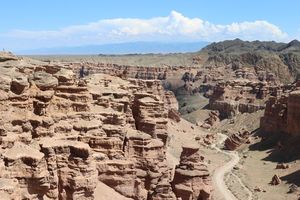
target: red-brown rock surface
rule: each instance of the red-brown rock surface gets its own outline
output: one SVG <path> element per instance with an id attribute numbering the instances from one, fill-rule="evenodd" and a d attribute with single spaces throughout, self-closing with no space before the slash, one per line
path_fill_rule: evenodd
<path id="1" fill-rule="evenodd" d="M 210 96 L 210 100 L 209 104 L 211 110 L 219 110 L 221 118 L 230 118 L 234 117 L 237 113 L 252 113 L 264 109 L 264 104 L 267 98 L 271 95 L 278 95 L 277 93 L 280 89 L 280 87 L 273 83 L 272 84 L 264 82 L 248 79 L 239 78 L 232 81 L 220 82 L 214 87 L 212 95 Z"/>
<path id="2" fill-rule="evenodd" d="M 181 120 L 177 112 L 178 104 L 172 92 L 166 92 L 159 80 L 141 80 L 101 74 L 93 74 L 84 79 L 77 79 L 73 71 L 58 63 L 48 63 L 18 58 L 11 55 L 1 56 L 0 74 L 0 144 L 1 148 L 0 167 L 0 193 L 3 198 L 9 197 L 19 199 L 95 199 L 95 191 L 99 181 L 105 184 L 123 196 L 134 199 L 175 200 L 175 195 L 171 186 L 172 179 L 171 172 L 166 160 L 166 145 L 168 141 L 168 134 L 167 130 L 168 116 L 175 120 Z M 205 188 L 209 186 L 209 175 L 197 153 L 189 159 L 184 149 L 182 165 L 186 165 L 190 160 L 194 168 L 192 180 L 203 185 L 190 185 L 193 195 L 209 195 L 211 191 Z"/>
<path id="3" fill-rule="evenodd" d="M 291 92 L 288 97 L 287 110 L 287 132 L 293 135 L 295 135 L 299 136 L 300 134 L 300 125 L 299 121 L 300 117 L 300 90 L 296 90 L 292 92 Z"/>
<path id="4" fill-rule="evenodd" d="M 211 195 L 212 190 L 211 186 L 211 182 L 208 170 L 206 165 L 204 161 L 204 157 L 200 153 L 199 148 L 191 146 L 192 147 L 183 147 L 180 159 L 180 163 L 176 167 L 175 172 L 174 179 L 172 183 L 174 189 L 175 195 L 183 200 L 198 199 L 203 199 L 207 200 L 212 198 Z"/>
<path id="5" fill-rule="evenodd" d="M 250 134 L 248 131 L 240 131 L 242 132 L 235 133 L 229 136 L 225 141 L 224 145 L 225 149 L 230 150 L 234 150 L 236 149 L 243 144 L 244 144 L 248 141 Z"/>
<path id="6" fill-rule="evenodd" d="M 266 107 L 265 110 L 264 115 L 261 120 L 260 126 L 264 132 L 283 132 L 286 130 L 287 124 L 287 101 L 288 97 L 287 95 L 283 95 L 279 97 L 270 97 L 266 103 Z"/>
<path id="7" fill-rule="evenodd" d="M 300 114 L 300 91 L 296 83 L 292 86 L 287 86 L 284 91 L 282 95 L 275 97 L 270 97 L 267 102 L 265 112 L 263 117 L 261 120 L 261 127 L 263 131 L 271 133 L 287 133 L 293 136 L 299 136 L 300 132 L 299 120 Z"/>
<path id="8" fill-rule="evenodd" d="M 209 114 L 209 116 L 204 122 L 201 126 L 202 127 L 208 129 L 215 125 L 216 123 L 220 122 L 219 116 L 219 112 L 217 111 L 211 111 Z"/>

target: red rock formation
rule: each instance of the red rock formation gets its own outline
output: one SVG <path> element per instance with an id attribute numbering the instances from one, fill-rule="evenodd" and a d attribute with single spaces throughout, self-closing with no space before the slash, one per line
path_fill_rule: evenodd
<path id="1" fill-rule="evenodd" d="M 288 97 L 287 108 L 287 132 L 291 134 L 292 135 L 299 136 L 300 134 L 300 126 L 299 122 L 300 116 L 300 90 L 296 90 L 292 92 L 291 92 Z"/>
<path id="2" fill-rule="evenodd" d="M 66 68 L 73 70 L 76 73 L 78 73 L 82 65 L 84 65 L 90 74 L 102 73 L 120 77 L 125 79 L 132 78 L 146 80 L 165 80 L 171 78 L 175 76 L 182 76 L 186 71 L 195 70 L 198 68 L 196 67 L 172 66 L 166 66 L 168 65 L 151 67 L 147 66 L 138 66 L 122 65 L 107 63 L 101 63 L 89 62 L 81 63 L 71 62 L 69 63 L 64 63 Z"/>
<path id="3" fill-rule="evenodd" d="M 183 147 L 183 150 L 181 154 L 180 160 L 180 164 L 176 166 L 175 172 L 174 179 L 172 183 L 176 197 L 183 200 L 196 199 L 211 199 L 212 188 L 211 187 L 211 182 L 207 168 L 203 160 L 205 159 L 201 156 L 198 147 Z"/>
<path id="4" fill-rule="evenodd" d="M 93 199 L 94 190 L 95 190 L 97 182 L 97 173 L 95 163 L 91 154 L 90 146 L 81 142 L 61 140 L 54 140 L 44 139 L 41 143 L 41 151 L 44 153 L 47 164 L 47 168 L 49 175 L 48 181 L 45 181 L 45 183 L 50 185 L 46 195 L 51 198 L 56 199 Z"/>
<path id="5" fill-rule="evenodd" d="M 113 76 L 101 74 L 94 74 L 83 80 L 76 80 L 73 71 L 66 69 L 58 64 L 38 63 L 29 61 L 25 62 L 24 66 L 18 68 L 13 66 L 9 69 L 0 66 L 1 75 L 0 90 L 0 143 L 2 156 L 0 160 L 0 194 L 17 198 L 35 199 L 39 198 L 60 199 L 94 199 L 94 192 L 98 181 L 105 183 L 123 196 L 135 199 L 175 199 L 171 184 L 171 169 L 167 166 L 165 150 L 168 139 L 167 125 L 168 121 L 168 113 L 174 114 L 169 116 L 179 121 L 179 116 L 175 116 L 178 105 L 173 93 L 165 92 L 160 81 L 152 80 L 123 79 Z M 16 66 L 20 66 L 20 62 L 25 61 L 16 59 Z M 6 184 L 8 187 L 2 187 L 1 183 Z"/>
<path id="6" fill-rule="evenodd" d="M 215 125 L 216 123 L 220 122 L 219 116 L 219 112 L 217 111 L 211 111 L 209 114 L 209 118 L 207 118 L 201 126 L 202 127 L 208 129 Z"/>
<path id="7" fill-rule="evenodd" d="M 248 141 L 250 134 L 248 131 L 242 131 L 238 133 L 235 133 L 231 135 L 225 140 L 225 144 L 224 145 L 225 149 L 230 150 L 235 150 L 240 146 L 243 144 L 244 144 Z"/>
<path id="8" fill-rule="evenodd" d="M 238 79 L 234 81 L 221 82 L 217 84 L 214 88 L 213 93 L 210 97 L 210 109 L 215 110 L 219 110 L 221 118 L 231 118 L 239 113 L 252 113 L 262 109 L 264 109 L 264 104 L 266 97 L 271 95 L 277 90 L 277 86 L 271 87 L 263 83 L 246 79 Z M 262 90 L 264 92 L 262 95 Z"/>
<path id="9" fill-rule="evenodd" d="M 299 102 L 300 94 L 298 88 L 292 88 L 292 90 L 286 90 L 281 96 L 275 97 L 270 97 L 266 104 L 265 114 L 261 120 L 260 126 L 263 131 L 271 133 L 287 133 L 293 136 L 298 136 L 300 133 L 300 128 L 298 120 L 300 116 L 299 106 Z"/>
<path id="10" fill-rule="evenodd" d="M 180 122 L 181 120 L 181 119 L 180 115 L 178 111 L 173 109 L 169 109 L 168 114 L 168 118 L 169 118 L 177 122 Z"/>
<path id="11" fill-rule="evenodd" d="M 133 116 L 135 119 L 136 128 L 151 135 L 154 138 L 158 138 L 162 139 L 163 142 L 166 143 L 167 139 L 166 127 L 167 123 L 167 114 L 162 101 L 154 96 L 150 96 L 147 94 L 142 93 L 139 93 L 135 94 L 135 99 L 134 101 L 132 111 L 133 109 Z"/>
<path id="12" fill-rule="evenodd" d="M 281 180 L 278 175 L 275 174 L 272 178 L 271 183 L 271 185 L 279 185 L 281 182 Z"/>
<path id="13" fill-rule="evenodd" d="M 261 119 L 260 127 L 261 127 L 263 131 L 268 132 L 283 132 L 286 130 L 287 122 L 287 102 L 288 98 L 285 94 L 280 97 L 270 97 L 266 103 L 266 107 L 265 110 L 264 115 Z"/>

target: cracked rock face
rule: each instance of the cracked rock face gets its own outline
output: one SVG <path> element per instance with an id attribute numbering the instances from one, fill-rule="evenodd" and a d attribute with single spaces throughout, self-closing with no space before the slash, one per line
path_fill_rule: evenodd
<path id="1" fill-rule="evenodd" d="M 59 200 L 70 199 L 95 199 L 95 191 L 100 182 L 105 184 L 124 197 L 134 199 L 176 200 L 172 181 L 171 172 L 166 160 L 166 145 L 168 141 L 167 123 L 169 114 L 174 120 L 181 120 L 176 111 L 178 104 L 172 92 L 165 92 L 159 80 L 140 80 L 101 74 L 94 74 L 85 79 L 78 80 L 72 70 L 66 69 L 58 63 L 52 64 L 31 60 L 26 60 L 8 55 L 6 60 L 2 55 L 0 62 L 8 69 L 0 66 L 1 75 L 0 92 L 0 144 L 1 148 L 0 167 L 0 194 L 2 199 L 55 199 Z M 199 192 L 209 196 L 209 190 L 201 188 L 206 186 L 207 172 L 199 176 L 201 165 L 197 152 L 191 159 L 186 153 L 190 150 L 183 150 L 183 160 L 180 166 L 186 170 L 181 173 L 178 167 L 178 175 L 185 176 L 184 181 L 197 183 L 201 185 L 187 184 L 197 196 Z M 181 185 L 177 178 L 174 184 Z"/>

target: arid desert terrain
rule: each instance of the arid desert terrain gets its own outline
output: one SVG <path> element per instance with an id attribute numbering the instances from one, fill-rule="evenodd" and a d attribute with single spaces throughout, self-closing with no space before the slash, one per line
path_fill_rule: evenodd
<path id="1" fill-rule="evenodd" d="M 160 54 L 49 56 L 17 56 L 9 52 L 0 52 L 0 173 L 0 199 L 31 200 L 51 199 L 56 200 L 82 199 L 91 200 L 178 200 L 265 200 L 300 199 L 300 55 L 300 42 L 296 40 L 287 43 L 265 42 L 256 41 L 248 42 L 236 39 L 211 44 L 201 50 L 192 53 Z"/>

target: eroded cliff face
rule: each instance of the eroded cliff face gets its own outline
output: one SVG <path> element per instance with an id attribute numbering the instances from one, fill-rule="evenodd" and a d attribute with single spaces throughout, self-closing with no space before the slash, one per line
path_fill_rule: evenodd
<path id="1" fill-rule="evenodd" d="M 196 199 L 200 199 L 207 200 L 211 199 L 211 191 L 212 193 L 211 181 L 207 167 L 205 163 L 203 155 L 202 156 L 199 150 L 199 147 L 191 146 L 184 146 L 180 158 L 180 163 L 176 166 L 173 184 L 174 191 L 177 197 L 179 197 L 183 200 Z"/>
<path id="2" fill-rule="evenodd" d="M 296 90 L 290 93 L 288 97 L 287 110 L 287 132 L 292 135 L 299 136 L 300 134 L 300 125 L 299 121 L 300 117 L 300 90 L 298 87 Z"/>
<path id="3" fill-rule="evenodd" d="M 221 64 L 222 60 L 213 63 L 210 56 L 206 62 L 202 63 L 203 66 L 196 65 L 186 66 L 159 66 L 155 67 L 139 66 L 134 66 L 91 62 L 80 63 L 70 62 L 63 63 L 64 67 L 71 70 L 77 75 L 82 65 L 91 74 L 102 73 L 111 75 L 126 79 L 134 78 L 135 79 L 153 81 L 153 87 L 155 87 L 155 82 L 162 82 L 165 89 L 173 91 L 176 96 L 179 100 L 188 96 L 200 93 L 209 98 L 210 102 L 209 107 L 213 110 L 219 110 L 221 118 L 230 118 L 239 113 L 251 113 L 264 108 L 265 100 L 270 96 L 280 92 L 280 78 L 278 73 L 268 69 L 267 67 L 256 67 L 230 62 Z M 172 101 L 176 102 L 171 94 L 172 97 L 163 102 Z M 173 102 L 174 109 L 178 109 L 178 104 Z M 252 58 L 245 57 L 244 60 L 251 60 Z M 252 65 L 255 65 L 254 60 Z"/>
<path id="4" fill-rule="evenodd" d="M 95 73 L 85 79 L 77 79 L 73 71 L 57 63 L 47 63 L 18 58 L 10 55 L 1 55 L 0 74 L 0 111 L 1 115 L 0 128 L 0 144 L 1 148 L 0 167 L 0 194 L 6 199 L 94 199 L 95 190 L 99 181 L 104 183 L 125 197 L 136 199 L 153 199 L 157 200 L 166 199 L 170 200 L 176 199 L 171 183 L 172 182 L 171 171 L 166 162 L 166 145 L 168 140 L 167 124 L 171 115 L 176 120 L 180 120 L 176 112 L 178 105 L 172 92 L 165 92 L 160 81 L 156 80 L 140 80 Z M 200 191 L 202 186 L 197 186 L 198 189 L 192 189 L 192 193 Z M 195 177 L 185 177 L 187 182 Z M 197 177 L 197 181 L 201 182 L 203 177 Z M 176 197 L 181 195 L 176 191 Z M 210 174 L 206 173 L 204 179 Z"/>
<path id="5" fill-rule="evenodd" d="M 265 103 L 268 97 L 272 96 L 276 96 L 280 95 L 282 91 L 281 86 L 274 78 L 265 80 L 265 78 L 262 78 L 257 74 L 249 76 L 250 72 L 244 71 L 236 71 L 234 78 L 226 81 L 220 81 L 213 87 L 213 91 L 211 95 L 207 94 L 209 97 L 209 103 L 210 109 L 215 110 L 219 110 L 221 118 L 230 118 L 234 117 L 237 113 L 252 113 L 264 109 Z"/>
<path id="6" fill-rule="evenodd" d="M 138 78 L 133 80 L 144 80 L 144 84 L 149 84 L 149 90 L 155 91 L 157 83 L 163 83 L 164 88 L 174 91 L 177 99 L 183 96 L 188 96 L 197 93 L 201 93 L 210 100 L 210 109 L 219 111 L 221 118 L 229 118 L 234 116 L 238 113 L 251 113 L 264 108 L 265 100 L 271 95 L 277 95 L 280 91 L 280 82 L 275 74 L 261 70 L 257 70 L 252 68 L 234 69 L 229 66 L 214 67 L 209 64 L 200 69 L 195 67 L 171 66 L 158 67 L 126 66 L 110 64 L 85 63 L 90 74 L 103 73 L 127 79 Z M 169 104 L 176 110 L 178 110 L 178 104 L 172 92 L 165 93 L 164 102 Z M 73 70 L 74 74 L 78 72 L 83 63 L 64 63 L 65 67 Z"/>
<path id="7" fill-rule="evenodd" d="M 78 72 L 83 65 L 85 66 L 87 71 L 88 69 L 91 74 L 100 73 L 107 74 L 120 77 L 127 78 L 131 78 L 147 80 L 167 80 L 180 79 L 184 72 L 190 70 L 194 70 L 198 67 L 194 66 L 168 66 L 170 65 L 149 66 L 141 65 L 143 66 L 129 65 L 124 65 L 109 63 L 101 63 L 90 61 L 92 62 L 66 62 L 62 63 L 65 67 L 70 69 L 74 71 L 74 72 Z"/>
<path id="8" fill-rule="evenodd" d="M 261 120 L 261 127 L 263 131 L 273 133 L 286 133 L 293 136 L 300 136 L 300 129 L 299 122 L 300 112 L 299 108 L 300 104 L 300 94 L 299 81 L 292 85 L 286 87 L 283 94 L 277 97 L 270 97 L 266 104 L 266 107 L 264 116 Z"/>

